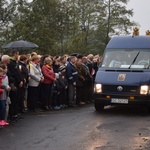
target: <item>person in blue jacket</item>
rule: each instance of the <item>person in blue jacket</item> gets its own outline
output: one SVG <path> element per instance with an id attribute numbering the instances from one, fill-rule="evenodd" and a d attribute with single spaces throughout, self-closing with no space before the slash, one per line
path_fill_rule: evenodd
<path id="1" fill-rule="evenodd" d="M 68 93 L 69 105 L 72 107 L 76 106 L 76 83 L 78 79 L 78 73 L 76 68 L 74 64 L 75 64 L 77 58 L 74 56 L 70 56 L 69 61 L 68 65 L 67 63 L 66 71 L 68 82 Z"/>

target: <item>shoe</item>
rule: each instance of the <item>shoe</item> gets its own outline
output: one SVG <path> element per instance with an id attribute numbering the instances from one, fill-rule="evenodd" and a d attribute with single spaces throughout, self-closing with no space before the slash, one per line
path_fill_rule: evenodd
<path id="1" fill-rule="evenodd" d="M 49 109 L 51 110 L 55 109 L 51 106 L 49 106 Z"/>
<path id="2" fill-rule="evenodd" d="M 1 126 L 9 125 L 9 123 L 4 120 L 1 120 L 0 123 Z"/>
<path id="3" fill-rule="evenodd" d="M 24 108 L 25 111 L 29 111 L 28 110 L 27 106 L 26 108 Z"/>
<path id="4" fill-rule="evenodd" d="M 0 126 L 4 126 L 5 124 L 1 119 L 0 124 Z"/>
<path id="5" fill-rule="evenodd" d="M 18 115 L 13 115 L 12 117 L 11 115 L 11 120 L 15 122 L 19 121 L 18 120 Z"/>
<path id="6" fill-rule="evenodd" d="M 43 110 L 39 108 L 35 109 L 32 109 L 33 112 L 43 112 Z"/>
<path id="7" fill-rule="evenodd" d="M 24 109 L 20 112 L 25 113 L 29 112 L 28 111 L 28 109 Z"/>
<path id="8" fill-rule="evenodd" d="M 9 125 L 9 123 L 4 120 L 5 125 Z"/>
<path id="9" fill-rule="evenodd" d="M 14 116 L 10 116 L 10 121 L 15 123 L 16 122 L 18 121 L 18 118 Z"/>
<path id="10" fill-rule="evenodd" d="M 60 106 L 55 106 L 54 109 L 59 110 L 60 108 Z"/>
<path id="11" fill-rule="evenodd" d="M 21 114 L 18 114 L 17 117 L 17 119 L 24 119 Z"/>
<path id="12" fill-rule="evenodd" d="M 67 106 L 64 104 L 60 106 L 62 107 L 60 108 L 65 108 Z"/>
<path id="13" fill-rule="evenodd" d="M 69 105 L 69 107 L 73 108 L 79 106 L 75 104 L 72 105 Z"/>
<path id="14" fill-rule="evenodd" d="M 68 105 L 65 105 L 65 108 L 68 108 Z"/>
<path id="15" fill-rule="evenodd" d="M 39 112 L 43 112 L 44 111 L 40 108 L 37 108 L 38 113 Z"/>
<path id="16" fill-rule="evenodd" d="M 75 107 L 73 105 L 69 105 L 69 107 Z"/>
<path id="17" fill-rule="evenodd" d="M 45 106 L 45 110 L 49 110 L 49 107 L 47 106 Z"/>
<path id="18" fill-rule="evenodd" d="M 78 104 L 83 105 L 86 103 L 81 101 L 81 102 Z"/>

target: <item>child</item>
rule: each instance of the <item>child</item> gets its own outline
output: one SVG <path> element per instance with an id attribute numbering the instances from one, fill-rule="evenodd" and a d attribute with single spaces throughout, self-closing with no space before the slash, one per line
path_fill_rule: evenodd
<path id="1" fill-rule="evenodd" d="M 6 123 L 5 117 L 7 118 L 7 116 L 5 116 L 6 113 L 8 114 L 9 104 L 7 104 L 7 112 L 6 111 L 6 106 L 7 92 L 9 92 L 11 88 L 10 87 L 8 83 L 8 76 L 6 75 L 7 71 L 7 66 L 3 64 L 0 64 L 0 69 L 1 67 L 0 72 L 0 76 L 2 79 L 1 78 L 2 82 L 2 86 L 3 92 L 0 96 L 0 124 L 1 126 L 8 125 L 10 124 L 7 122 Z M 7 103 L 9 103 L 8 101 Z"/>
<path id="2" fill-rule="evenodd" d="M 59 96 L 59 92 L 60 94 L 59 90 L 60 86 L 59 83 L 58 78 L 59 80 L 59 74 L 57 73 L 55 73 L 55 77 L 57 80 L 54 81 L 51 89 L 51 96 L 52 106 L 53 108 L 58 110 L 59 108 L 60 110 L 60 103 L 58 98 Z"/>
<path id="3" fill-rule="evenodd" d="M 60 70 L 59 75 L 59 79 L 58 79 L 60 86 L 59 100 L 62 108 L 63 108 L 67 107 L 68 103 L 67 102 L 67 96 L 68 82 L 66 75 L 66 67 L 67 66 L 63 65 L 59 67 L 59 72 Z"/>

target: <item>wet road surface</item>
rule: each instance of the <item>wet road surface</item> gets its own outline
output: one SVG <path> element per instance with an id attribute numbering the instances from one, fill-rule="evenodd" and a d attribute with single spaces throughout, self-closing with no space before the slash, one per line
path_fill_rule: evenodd
<path id="1" fill-rule="evenodd" d="M 24 119 L 19 121 L 15 123 L 11 123 L 8 127 L 0 128 L 0 150 L 64 150 L 150 150 L 150 116 L 148 112 L 145 108 L 131 107 L 106 107 L 104 112 L 96 113 L 92 103 L 81 107 L 74 108 L 70 108 L 63 110 L 31 113 L 31 112 L 24 114 Z"/>

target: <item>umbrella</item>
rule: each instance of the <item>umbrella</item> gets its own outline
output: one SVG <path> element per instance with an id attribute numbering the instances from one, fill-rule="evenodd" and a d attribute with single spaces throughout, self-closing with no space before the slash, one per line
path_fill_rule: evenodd
<path id="1" fill-rule="evenodd" d="M 34 44 L 34 43 L 22 40 L 17 41 L 11 42 L 2 46 L 3 49 L 14 49 L 23 50 L 27 49 L 38 48 L 38 45 Z"/>
<path id="2" fill-rule="evenodd" d="M 74 53 L 70 54 L 70 56 L 77 56 L 79 54 L 77 53 Z"/>

